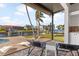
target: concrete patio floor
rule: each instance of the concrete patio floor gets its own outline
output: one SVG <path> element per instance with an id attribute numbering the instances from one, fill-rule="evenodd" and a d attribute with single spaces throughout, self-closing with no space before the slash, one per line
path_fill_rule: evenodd
<path id="1" fill-rule="evenodd" d="M 22 36 L 16 36 L 14 37 L 5 37 L 5 39 L 9 39 L 10 41 L 10 42 L 2 44 L 0 44 L 0 47 L 6 46 L 10 46 L 8 45 L 12 46 L 16 46 L 17 48 L 16 44 L 22 42 L 24 42 L 28 40 L 32 40 L 33 39 L 26 38 Z M 9 54 L 6 56 L 27 56 L 28 50 L 28 48 L 21 46 L 19 46 L 18 49 L 21 48 L 21 50 L 17 51 L 14 53 Z M 30 55 L 31 56 L 40 56 L 41 50 L 41 48 L 35 47 Z M 55 43 L 51 43 L 56 41 L 54 41 L 49 39 L 44 40 L 46 39 L 41 40 L 43 39 L 38 40 L 41 41 L 47 42 L 48 45 L 49 43 L 53 45 Z M 49 51 L 48 49 L 47 54 L 48 52 L 47 56 L 55 56 L 55 51 Z M 61 56 L 65 56 L 66 54 L 65 52 L 59 52 L 59 54 L 57 55 Z M 67 54 L 67 56 L 71 56 L 70 52 L 68 53 Z M 45 53 L 43 53 L 43 56 L 45 56 Z"/>

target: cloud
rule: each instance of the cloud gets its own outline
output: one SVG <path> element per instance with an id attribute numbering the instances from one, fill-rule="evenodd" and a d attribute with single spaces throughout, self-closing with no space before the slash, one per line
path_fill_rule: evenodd
<path id="1" fill-rule="evenodd" d="M 17 5 L 15 13 L 13 14 L 18 15 L 25 15 L 27 13 L 26 10 L 26 6 L 23 4 L 22 4 L 18 6 Z M 29 14 L 30 12 L 34 12 L 35 10 L 32 8 L 28 6 L 27 7 Z"/>
<path id="2" fill-rule="evenodd" d="M 32 12 L 36 10 L 28 6 L 27 7 L 28 11 L 31 12 Z"/>
<path id="3" fill-rule="evenodd" d="M 11 20 L 11 17 L 7 16 L 2 16 L 1 18 L 0 16 L 0 21 L 4 23 L 4 25 L 10 24 Z"/>
<path id="4" fill-rule="evenodd" d="M 24 26 L 25 22 L 24 24 L 24 21 L 19 21 L 21 20 L 17 18 L 15 19 L 8 16 L 3 16 L 1 17 L 0 18 L 0 24 L 6 25 L 10 25 L 19 26 Z"/>
<path id="5" fill-rule="evenodd" d="M 26 24 L 23 20 L 22 22 L 21 19 L 15 18 L 16 19 L 12 19 L 12 20 L 6 23 L 9 25 L 20 26 L 24 26 Z"/>
<path id="6" fill-rule="evenodd" d="M 20 16 L 25 15 L 26 11 L 25 5 L 22 4 L 18 6 L 17 5 L 15 13 L 13 14 L 18 15 L 22 15 Z"/>
<path id="7" fill-rule="evenodd" d="M 17 7 L 16 6 L 16 10 L 15 15 L 23 15 L 27 12 L 26 11 L 25 5 L 22 4 L 20 5 Z"/>
<path id="8" fill-rule="evenodd" d="M 21 12 L 19 12 L 18 11 L 13 14 L 17 15 L 21 15 L 21 16 L 25 14 Z"/>
<path id="9" fill-rule="evenodd" d="M 25 5 L 22 4 L 17 7 L 17 11 L 24 13 L 26 12 L 26 10 Z"/>
<path id="10" fill-rule="evenodd" d="M 0 4 L 0 8 L 4 8 L 5 6 L 5 4 L 1 3 Z"/>
<path id="11" fill-rule="evenodd" d="M 64 17 L 64 13 L 62 12 L 58 12 L 60 13 L 56 13 L 54 16 L 55 19 L 58 19 L 62 17 L 62 14 Z"/>
<path id="12" fill-rule="evenodd" d="M 54 17 L 54 23 L 56 26 L 60 24 L 64 24 L 64 13 L 62 12 L 58 13 L 56 13 Z"/>
<path id="13" fill-rule="evenodd" d="M 3 16 L 1 17 L 0 18 L 0 19 L 5 20 L 10 19 L 10 17 L 8 16 Z"/>

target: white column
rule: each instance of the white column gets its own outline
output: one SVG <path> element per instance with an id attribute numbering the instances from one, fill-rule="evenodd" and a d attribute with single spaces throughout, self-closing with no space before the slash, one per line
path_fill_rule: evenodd
<path id="1" fill-rule="evenodd" d="M 65 3 L 61 3 L 61 4 L 64 9 L 64 25 L 65 23 L 64 28 L 64 43 L 68 43 L 66 44 L 70 43 L 69 36 L 69 5 Z"/>
<path id="2" fill-rule="evenodd" d="M 65 25 L 64 29 L 65 27 L 64 32 L 64 43 L 70 43 L 69 36 L 69 10 L 67 10 L 69 9 L 65 10 L 64 20 L 65 19 L 64 21 Z"/>

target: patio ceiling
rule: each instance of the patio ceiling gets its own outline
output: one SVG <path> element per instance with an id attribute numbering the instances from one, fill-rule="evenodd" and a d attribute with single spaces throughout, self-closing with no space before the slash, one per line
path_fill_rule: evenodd
<path id="1" fill-rule="evenodd" d="M 61 7 L 60 3 L 25 3 L 25 5 L 27 5 L 31 7 L 41 11 L 44 12 L 49 15 L 52 13 L 50 12 L 56 13 L 61 11 L 64 10 L 62 6 Z"/>
<path id="2" fill-rule="evenodd" d="M 47 8 L 52 12 L 56 13 L 62 11 L 63 9 L 63 7 L 59 4 L 61 3 L 41 3 L 41 5 L 46 7 Z"/>

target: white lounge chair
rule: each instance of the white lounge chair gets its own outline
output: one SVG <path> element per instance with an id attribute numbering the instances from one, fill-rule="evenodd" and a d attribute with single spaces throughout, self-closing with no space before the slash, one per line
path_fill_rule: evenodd
<path id="1" fill-rule="evenodd" d="M 26 46 L 30 46 L 30 42 L 26 41 L 24 42 L 19 43 L 16 45 Z"/>
<path id="2" fill-rule="evenodd" d="M 11 46 L 5 46 L 1 48 L 0 49 L 0 56 L 2 56 L 10 53 L 16 50 L 18 48 Z"/>

